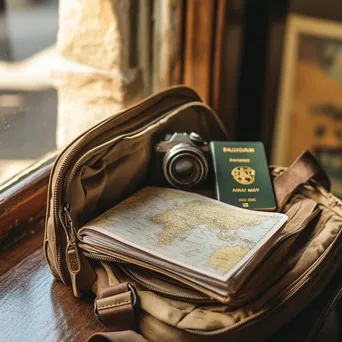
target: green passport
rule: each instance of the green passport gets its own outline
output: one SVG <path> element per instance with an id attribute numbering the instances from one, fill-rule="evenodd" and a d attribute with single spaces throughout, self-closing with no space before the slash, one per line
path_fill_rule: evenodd
<path id="1" fill-rule="evenodd" d="M 216 198 L 221 201 L 229 204 L 255 210 L 275 210 L 276 204 L 265 152 L 264 147 L 262 142 L 229 142 L 211 141 L 209 147 L 215 175 L 215 188 Z"/>

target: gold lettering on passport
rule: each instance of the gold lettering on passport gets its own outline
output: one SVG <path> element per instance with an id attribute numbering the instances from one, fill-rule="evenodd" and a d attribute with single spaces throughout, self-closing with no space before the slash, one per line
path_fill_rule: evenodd
<path id="1" fill-rule="evenodd" d="M 233 187 L 232 192 L 249 192 L 258 193 L 260 190 L 260 188 L 234 188 Z"/>
<path id="2" fill-rule="evenodd" d="M 248 166 L 239 166 L 232 169 L 231 174 L 232 175 L 234 180 L 240 184 L 244 185 L 248 185 L 253 184 L 255 180 L 255 176 L 256 172 L 255 170 Z"/>
<path id="3" fill-rule="evenodd" d="M 250 159 L 248 158 L 239 159 L 237 158 L 229 158 L 229 162 L 245 163 L 250 163 Z"/>
<path id="4" fill-rule="evenodd" d="M 255 152 L 255 148 L 253 147 L 223 147 L 223 152 L 226 153 L 253 153 Z"/>

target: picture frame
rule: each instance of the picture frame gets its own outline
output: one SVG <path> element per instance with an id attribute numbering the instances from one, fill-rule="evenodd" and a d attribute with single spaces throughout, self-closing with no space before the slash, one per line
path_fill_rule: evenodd
<path id="1" fill-rule="evenodd" d="M 303 150 L 310 149 L 318 158 L 331 179 L 333 185 L 332 190 L 337 196 L 342 196 L 342 23 L 294 14 L 290 14 L 287 20 L 284 44 L 284 51 L 280 77 L 280 89 L 278 97 L 273 139 L 272 160 L 273 164 L 286 166 L 292 163 Z"/>

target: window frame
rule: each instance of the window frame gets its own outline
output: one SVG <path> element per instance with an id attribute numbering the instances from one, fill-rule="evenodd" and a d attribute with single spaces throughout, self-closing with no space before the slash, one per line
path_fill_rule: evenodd
<path id="1" fill-rule="evenodd" d="M 45 217 L 46 207 L 47 192 L 50 174 L 55 160 L 58 153 L 57 151 L 34 164 L 30 167 L 12 178 L 6 183 L 0 186 L 0 246 L 25 235 L 30 231 L 30 227 L 35 225 Z"/>

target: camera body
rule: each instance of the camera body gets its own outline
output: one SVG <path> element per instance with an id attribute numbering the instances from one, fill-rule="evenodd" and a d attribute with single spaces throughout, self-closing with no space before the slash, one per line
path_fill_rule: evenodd
<path id="1" fill-rule="evenodd" d="M 155 154 L 155 166 L 154 183 L 157 185 L 172 186 L 178 188 L 189 188 L 197 186 L 202 186 L 208 176 L 209 169 L 208 162 L 209 151 L 208 144 L 203 138 L 196 133 L 193 132 L 189 134 L 185 133 L 176 133 L 166 135 L 164 139 L 156 145 L 154 150 Z"/>

